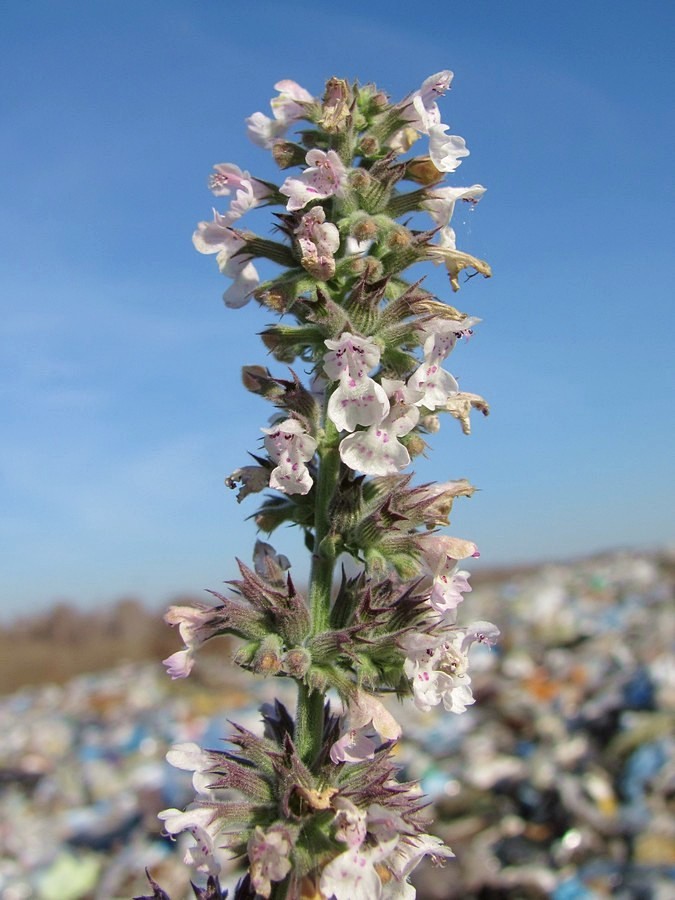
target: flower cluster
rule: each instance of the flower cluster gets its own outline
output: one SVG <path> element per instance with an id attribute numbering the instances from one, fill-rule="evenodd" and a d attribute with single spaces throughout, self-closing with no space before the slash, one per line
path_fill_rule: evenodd
<path id="1" fill-rule="evenodd" d="M 276 316 L 261 337 L 275 361 L 289 365 L 299 360 L 311 379 L 305 386 L 293 368 L 279 375 L 258 364 L 243 369 L 244 386 L 276 407 L 251 464 L 240 467 L 225 480 L 241 499 L 266 491 L 254 516 L 260 531 L 270 534 L 284 523 L 300 527 L 313 556 L 308 591 L 298 591 L 290 575 L 290 562 L 266 542 L 256 542 L 253 570 L 240 563 L 241 574 L 213 604 L 170 608 L 165 619 L 178 629 L 185 647 L 164 661 L 172 678 L 189 677 L 199 646 L 223 633 L 239 639 L 234 663 L 256 674 L 287 677 L 297 681 L 298 701 L 294 716 L 279 703 L 262 711 L 264 733 L 254 734 L 238 726 L 228 740 L 235 750 L 204 750 L 181 744 L 169 753 L 171 764 L 192 771 L 197 800 L 186 810 L 167 810 L 160 815 L 168 835 L 189 832 L 195 840 L 185 860 L 209 880 L 196 894 L 214 900 L 224 896 L 218 881 L 221 856 L 242 856 L 246 869 L 234 898 L 313 898 L 325 900 L 407 900 L 416 894 L 407 877 L 425 855 L 440 863 L 454 854 L 429 829 L 418 785 L 399 782 L 390 754 L 402 730 L 385 701 L 387 693 L 407 697 L 422 711 L 440 706 L 457 715 L 474 702 L 469 671 L 471 646 L 494 643 L 499 631 L 490 623 L 457 624 L 458 608 L 471 588 L 462 561 L 479 555 L 473 542 L 443 535 L 455 499 L 475 491 L 466 479 L 414 486 L 408 469 L 446 412 L 470 432 L 470 411 L 489 412 L 483 397 L 461 391 L 446 362 L 459 343 L 466 343 L 480 319 L 457 310 L 405 276 L 410 266 L 427 261 L 446 265 L 452 291 L 458 291 L 464 269 L 490 277 L 489 264 L 457 248 L 451 221 L 457 203 L 476 205 L 486 188 L 442 186 L 470 151 L 442 120 L 437 100 L 451 87 L 452 72 L 435 73 L 405 99 L 395 103 L 375 87 L 331 78 L 320 98 L 289 80 L 277 82 L 271 117 L 257 111 L 247 121 L 250 139 L 270 152 L 279 168 L 294 170 L 279 184 L 256 177 L 230 163 L 217 164 L 208 184 L 215 197 L 230 197 L 230 207 L 198 225 L 192 240 L 198 252 L 215 255 L 220 271 L 231 282 L 223 295 L 226 306 L 239 308 L 253 299 Z M 277 205 L 275 239 L 240 228 L 240 219 L 249 209 Z M 356 574 L 333 584 L 339 555 L 352 556 Z M 254 261 L 280 269 L 263 282 Z M 425 136 L 425 152 L 414 156 L 410 149 Z M 155 898 L 167 896 L 151 879 Z M 340 706 L 325 702 L 330 690 Z"/>

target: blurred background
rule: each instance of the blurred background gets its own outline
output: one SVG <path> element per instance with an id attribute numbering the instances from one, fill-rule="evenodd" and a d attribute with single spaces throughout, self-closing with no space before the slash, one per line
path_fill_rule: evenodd
<path id="1" fill-rule="evenodd" d="M 444 272 L 430 267 L 426 286 L 483 321 L 469 345 L 456 348 L 449 367 L 464 389 L 486 396 L 493 412 L 466 437 L 449 421 L 415 468 L 419 480 L 467 478 L 481 490 L 454 509 L 452 533 L 475 541 L 481 550 L 465 615 L 491 617 L 505 633 L 504 646 L 485 659 L 481 699 L 469 714 L 421 723 L 420 777 L 442 808 L 441 831 L 461 857 L 419 890 L 421 896 L 667 897 L 675 863 L 673 747 L 672 595 L 673 279 L 673 8 L 672 4 L 494 2 L 475 0 L 425 8 L 394 2 L 246 6 L 235 2 L 10 0 L 0 10 L 0 194 L 0 367 L 0 685 L 3 728 L 0 893 L 2 900 L 128 897 L 143 890 L 137 871 L 155 860 L 184 893 L 185 879 L 156 830 L 155 810 L 188 801 L 188 785 L 161 763 L 168 742 L 217 739 L 227 731 L 225 716 L 256 717 L 245 679 L 233 689 L 228 647 L 218 647 L 189 685 L 168 684 L 157 661 L 179 646 L 159 615 L 168 602 L 220 586 L 234 575 L 233 557 L 250 559 L 256 529 L 222 481 L 256 449 L 270 410 L 240 385 L 240 366 L 267 361 L 256 334 L 271 318 L 263 309 L 225 310 L 219 297 L 227 283 L 189 241 L 196 222 L 212 216 L 206 180 L 214 162 L 234 162 L 262 178 L 279 179 L 269 155 L 247 142 L 243 119 L 257 110 L 268 113 L 275 81 L 290 77 L 317 95 L 330 75 L 374 83 L 398 100 L 444 67 L 456 72 L 441 113 L 472 153 L 447 183 L 489 188 L 477 208 L 454 217 L 459 247 L 492 263 L 494 278 L 470 280 L 452 301 Z M 293 529 L 272 540 L 291 559 L 299 583 L 306 573 L 305 553 Z M 265 215 L 247 223 L 267 230 Z"/>

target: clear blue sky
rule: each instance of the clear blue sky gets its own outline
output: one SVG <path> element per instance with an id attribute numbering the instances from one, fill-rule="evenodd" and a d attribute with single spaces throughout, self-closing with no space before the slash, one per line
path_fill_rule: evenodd
<path id="1" fill-rule="evenodd" d="M 444 118 L 472 151 L 448 184 L 484 183 L 489 191 L 475 211 L 456 222 L 460 247 L 492 263 L 493 280 L 472 279 L 456 299 L 459 307 L 484 319 L 473 342 L 456 350 L 449 366 L 464 388 L 487 396 L 494 410 L 467 438 L 448 420 L 419 476 L 429 479 L 468 477 L 482 492 L 456 505 L 451 533 L 477 541 L 486 564 L 566 556 L 620 545 L 649 546 L 672 541 L 675 498 L 672 478 L 674 137 L 673 112 L 675 5 L 668 2 L 454 2 L 424 6 L 378 0 L 340 4 L 156 0 L 7 1 L 0 14 L 0 226 L 3 252 L 0 256 L 0 580 L 4 615 L 41 608 L 60 598 L 91 606 L 131 592 L 156 603 L 178 592 L 218 586 L 233 574 L 233 556 L 249 558 L 255 529 L 243 520 L 256 504 L 238 506 L 222 480 L 254 450 L 269 409 L 239 386 L 240 365 L 266 361 L 254 333 L 271 318 L 259 309 L 227 310 L 219 299 L 226 284 L 212 260 L 195 253 L 189 240 L 196 221 L 209 217 L 212 200 L 205 183 L 212 164 L 231 160 L 263 177 L 278 177 L 266 153 L 247 142 L 242 120 L 256 110 L 267 112 L 275 80 L 291 77 L 317 95 L 331 74 L 375 82 L 398 99 L 443 67 L 455 71 L 454 87 L 441 104 Z M 285 531 L 274 542 L 303 571 L 303 552 L 293 532 Z M 428 284 L 450 300 L 445 276 L 433 269 Z"/>

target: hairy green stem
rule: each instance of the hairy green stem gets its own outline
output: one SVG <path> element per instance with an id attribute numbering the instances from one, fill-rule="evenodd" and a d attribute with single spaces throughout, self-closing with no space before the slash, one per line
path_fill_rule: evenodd
<path id="1" fill-rule="evenodd" d="M 324 417 L 327 426 L 323 444 L 319 452 L 319 464 L 315 487 L 316 498 L 315 509 L 315 538 L 310 579 L 309 596 L 313 635 L 320 634 L 328 629 L 330 624 L 331 594 L 336 555 L 335 548 L 330 536 L 331 524 L 329 514 L 330 503 L 335 491 L 339 474 L 340 459 L 336 441 L 337 433 L 333 424 Z M 311 764 L 316 758 L 322 746 L 324 694 L 318 690 L 311 690 L 303 683 L 299 683 L 298 702 L 295 729 L 295 741 L 298 752 L 305 763 Z"/>

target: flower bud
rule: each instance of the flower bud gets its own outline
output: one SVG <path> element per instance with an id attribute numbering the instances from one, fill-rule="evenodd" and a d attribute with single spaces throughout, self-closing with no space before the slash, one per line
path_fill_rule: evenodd
<path id="1" fill-rule="evenodd" d="M 241 646 L 235 654 L 233 660 L 235 664 L 243 668 L 249 668 L 255 655 L 258 645 L 258 641 L 251 641 Z"/>
<path id="2" fill-rule="evenodd" d="M 280 334 L 272 328 L 260 333 L 262 341 L 265 346 L 279 362 L 290 363 L 294 361 L 297 355 L 295 348 L 284 342 Z"/>
<path id="3" fill-rule="evenodd" d="M 379 91 L 372 96 L 371 101 L 372 106 L 380 110 L 384 110 L 389 104 L 389 99 L 386 93 L 382 91 Z"/>
<path id="4" fill-rule="evenodd" d="M 377 237 L 378 229 L 376 224 L 371 217 L 365 215 L 357 219 L 352 226 L 350 230 L 350 236 L 360 242 L 373 240 Z"/>
<path id="5" fill-rule="evenodd" d="M 384 271 L 381 261 L 373 257 L 366 257 L 363 261 L 363 266 L 362 270 L 364 277 L 367 282 L 374 282 L 378 281 L 383 277 Z"/>
<path id="6" fill-rule="evenodd" d="M 281 665 L 282 671 L 292 677 L 300 679 L 304 677 L 310 667 L 312 660 L 311 654 L 305 648 L 297 647 L 288 651 L 282 656 Z"/>
<path id="7" fill-rule="evenodd" d="M 242 381 L 247 390 L 253 393 L 258 394 L 273 402 L 281 400 L 284 396 L 285 391 L 282 385 L 277 380 L 273 378 L 270 372 L 266 367 L 258 365 L 249 365 L 242 367 Z"/>
<path id="8" fill-rule="evenodd" d="M 393 251 L 401 250 L 410 246 L 411 242 L 411 236 L 409 230 L 396 223 L 387 236 L 387 246 Z"/>
<path id="9" fill-rule="evenodd" d="M 406 177 L 411 180 L 424 185 L 432 185 L 437 183 L 442 180 L 443 174 L 436 167 L 429 157 L 418 157 L 408 162 L 406 169 Z"/>
<path id="10" fill-rule="evenodd" d="M 412 433 L 401 439 L 409 453 L 411 458 L 416 457 L 424 453 L 425 449 L 427 448 L 427 444 L 421 436 L 415 433 Z"/>
<path id="11" fill-rule="evenodd" d="M 380 144 L 375 136 L 366 134 L 362 139 L 359 146 L 359 152 L 365 157 L 372 157 L 378 155 L 380 148 Z"/>
<path id="12" fill-rule="evenodd" d="M 269 635 L 261 641 L 252 661 L 251 666 L 252 670 L 258 674 L 267 676 L 271 675 L 275 675 L 281 670 L 282 664 L 282 640 L 276 635 Z"/>
<path id="13" fill-rule="evenodd" d="M 350 118 L 351 92 L 347 83 L 344 79 L 333 77 L 327 81 L 322 104 L 322 113 L 319 123 L 327 133 L 334 133 L 344 130 Z"/>
<path id="14" fill-rule="evenodd" d="M 279 287 L 277 287 L 257 292 L 254 295 L 259 302 L 274 312 L 279 313 L 286 312 L 291 303 L 293 298 L 290 296 L 290 292 Z"/>
<path id="15" fill-rule="evenodd" d="M 307 150 L 299 145 L 288 141 L 278 140 L 273 143 L 271 150 L 274 160 L 280 169 L 284 169 L 304 163 Z"/>
<path id="16" fill-rule="evenodd" d="M 440 419 L 438 415 L 434 414 L 430 414 L 423 417 L 420 421 L 420 425 L 430 434 L 438 433 L 440 429 Z"/>
<path id="17" fill-rule="evenodd" d="M 350 175 L 350 183 L 353 189 L 359 192 L 362 192 L 368 189 L 372 181 L 372 178 L 366 170 L 362 168 L 357 168 L 352 171 Z"/>

